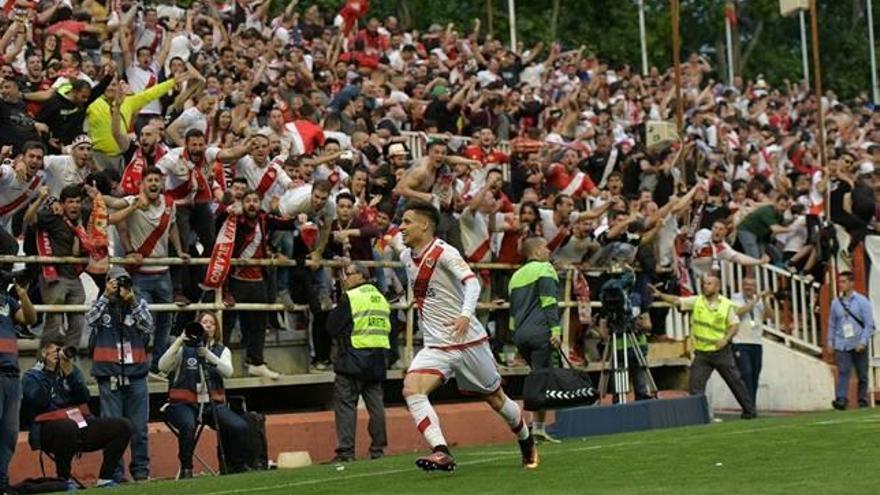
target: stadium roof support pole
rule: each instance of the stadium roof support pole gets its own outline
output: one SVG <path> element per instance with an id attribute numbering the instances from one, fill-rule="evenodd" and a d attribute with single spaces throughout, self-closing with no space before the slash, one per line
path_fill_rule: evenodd
<path id="1" fill-rule="evenodd" d="M 802 54 L 803 76 L 803 82 L 806 88 L 810 86 L 809 63 L 809 57 L 807 41 L 805 12 L 801 9 L 799 12 L 799 18 L 801 33 L 801 48 Z"/>
<path id="2" fill-rule="evenodd" d="M 817 100 L 817 113 L 818 121 L 820 161 L 824 174 L 829 174 L 827 163 L 826 143 L 825 110 L 822 103 L 822 97 L 823 93 L 821 76 L 820 53 L 818 30 L 818 11 L 816 0 L 810 0 L 812 46 L 813 66 L 813 81 L 814 93 Z M 837 283 L 836 278 L 837 268 L 836 255 L 832 257 L 830 282 L 832 297 L 837 297 Z M 830 221 L 831 186 L 826 188 L 825 209 L 825 218 Z"/>
<path id="3" fill-rule="evenodd" d="M 732 19 L 736 19 L 736 14 L 735 5 L 730 1 L 728 1 L 725 6 L 725 28 L 726 44 L 728 85 L 732 87 L 734 86 L 735 69 L 734 56 L 732 26 Z"/>
<path id="4" fill-rule="evenodd" d="M 676 124 L 679 136 L 684 136 L 683 127 L 683 117 L 684 109 L 681 89 L 682 79 L 680 53 L 680 4 L 679 0 L 670 0 L 671 6 L 672 32 L 672 42 L 676 106 Z"/>
<path id="5" fill-rule="evenodd" d="M 870 60 L 872 89 L 872 100 L 874 104 L 880 103 L 880 86 L 878 86 L 878 79 L 875 42 L 873 18 L 872 0 L 867 0 L 866 3 L 869 44 Z"/>
<path id="6" fill-rule="evenodd" d="M 647 76 L 649 72 L 647 48 L 645 18 L 645 9 L 644 0 L 639 0 L 639 5 L 638 5 L 640 41 L 641 51 L 642 75 Z"/>
<path id="7" fill-rule="evenodd" d="M 517 41 L 515 5 L 515 0 L 508 0 L 509 21 L 510 27 L 510 35 L 511 51 L 516 52 L 517 48 Z"/>

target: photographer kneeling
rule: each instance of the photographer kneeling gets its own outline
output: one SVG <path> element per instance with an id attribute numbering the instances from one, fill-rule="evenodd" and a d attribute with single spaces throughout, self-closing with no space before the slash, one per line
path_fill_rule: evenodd
<path id="1" fill-rule="evenodd" d="M 76 353 L 75 348 L 64 348 L 61 341 L 43 341 L 41 345 L 41 358 L 22 378 L 23 403 L 33 415 L 30 422 L 29 443 L 32 448 L 52 454 L 56 465 L 57 477 L 68 480 L 68 487 L 75 490 L 76 486 L 70 479 L 72 459 L 77 452 L 90 452 L 103 449 L 103 461 L 96 485 L 100 487 L 118 485 L 113 479 L 114 471 L 121 460 L 131 435 L 131 427 L 127 420 L 119 418 L 99 418 L 92 415 L 87 406 L 89 392 L 82 373 L 73 363 Z"/>
<path id="2" fill-rule="evenodd" d="M 169 405 L 165 412 L 166 419 L 178 432 L 180 469 L 177 479 L 192 478 L 192 461 L 197 421 L 207 425 L 220 427 L 218 433 L 225 459 L 228 473 L 247 472 L 245 447 L 249 430 L 246 420 L 231 410 L 226 403 L 223 378 L 232 376 L 233 369 L 230 349 L 222 345 L 222 332 L 213 313 L 203 313 L 196 322 L 190 323 L 159 360 L 158 366 L 161 371 L 169 374 Z"/>

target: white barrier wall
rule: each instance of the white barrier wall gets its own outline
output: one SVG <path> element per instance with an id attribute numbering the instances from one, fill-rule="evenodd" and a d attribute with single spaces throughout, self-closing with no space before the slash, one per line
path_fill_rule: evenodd
<path id="1" fill-rule="evenodd" d="M 763 367 L 760 377 L 757 398 L 757 410 L 762 411 L 811 411 L 831 409 L 831 403 L 834 398 L 834 372 L 831 366 L 817 358 L 809 356 L 779 343 L 765 338 L 763 342 Z M 706 391 L 710 406 L 714 409 L 729 409 L 739 410 L 739 406 L 719 374 L 714 372 L 707 386 Z"/>

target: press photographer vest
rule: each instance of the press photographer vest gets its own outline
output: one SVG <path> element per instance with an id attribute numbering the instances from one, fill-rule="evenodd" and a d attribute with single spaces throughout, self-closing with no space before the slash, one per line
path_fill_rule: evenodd
<path id="1" fill-rule="evenodd" d="M 713 311 L 703 295 L 698 296 L 694 305 L 692 319 L 692 332 L 694 339 L 694 347 L 696 351 L 711 352 L 719 350 L 717 343 L 726 335 L 729 324 L 728 317 L 732 304 L 730 300 L 720 295 L 716 296 L 719 300 L 716 307 Z"/>
<path id="2" fill-rule="evenodd" d="M 148 374 L 150 366 L 150 359 L 146 349 L 146 343 L 143 337 L 136 327 L 130 309 L 123 309 L 111 303 L 107 305 L 107 310 L 93 326 L 92 363 L 91 375 L 98 378 L 125 376 L 131 378 L 141 378 Z"/>
<path id="3" fill-rule="evenodd" d="M 391 328 L 389 303 L 377 288 L 370 284 L 365 284 L 347 291 L 352 313 L 353 327 L 351 338 L 351 344 L 354 349 L 390 349 L 389 335 Z"/>
<path id="4" fill-rule="evenodd" d="M 181 361 L 174 375 L 169 377 L 170 386 L 169 391 L 169 400 L 173 403 L 194 403 L 207 402 L 207 396 L 213 402 L 225 402 L 225 392 L 223 378 L 216 367 L 206 363 L 204 367 L 206 373 L 207 389 L 207 394 L 200 402 L 199 393 L 199 385 L 201 381 L 201 375 L 197 347 L 183 346 L 181 352 Z M 222 344 L 216 344 L 208 348 L 215 355 L 220 358 L 225 348 Z"/>

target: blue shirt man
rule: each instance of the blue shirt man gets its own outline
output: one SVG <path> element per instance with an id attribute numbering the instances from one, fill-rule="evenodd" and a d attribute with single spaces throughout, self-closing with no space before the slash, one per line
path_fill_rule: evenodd
<path id="1" fill-rule="evenodd" d="M 838 285 L 841 295 L 832 302 L 829 320 L 828 345 L 834 349 L 835 359 L 838 369 L 835 399 L 831 406 L 841 411 L 847 407 L 849 378 L 851 370 L 855 367 L 858 380 L 858 407 L 868 407 L 867 389 L 868 385 L 868 351 L 869 341 L 875 329 L 871 304 L 869 299 L 853 290 L 853 276 L 851 272 L 840 272 Z"/>

